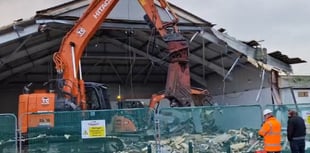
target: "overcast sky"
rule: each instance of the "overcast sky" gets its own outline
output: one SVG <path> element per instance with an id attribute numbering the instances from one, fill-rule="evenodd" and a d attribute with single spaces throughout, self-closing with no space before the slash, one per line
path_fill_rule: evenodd
<path id="1" fill-rule="evenodd" d="M 256 40 L 263 40 L 262 45 L 268 49 L 268 53 L 278 50 L 292 58 L 293 57 L 299 57 L 309 62 L 310 62 L 310 8 L 310 0 L 167 0 L 170 2 L 212 23 L 217 24 L 216 28 L 225 28 L 229 35 L 243 41 Z M 35 11 L 51 7 L 55 5 L 69 1 L 71 0 L 0 0 L 0 26 L 11 24 L 13 20 L 20 18 L 28 19 L 35 15 Z M 297 64 L 293 67 L 295 74 L 305 74 L 310 75 L 310 63 L 304 64 Z"/>

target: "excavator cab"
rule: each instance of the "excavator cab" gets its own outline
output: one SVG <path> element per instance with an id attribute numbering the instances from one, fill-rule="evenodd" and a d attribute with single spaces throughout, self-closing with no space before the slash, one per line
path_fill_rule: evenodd
<path id="1" fill-rule="evenodd" d="M 104 85 L 99 83 L 89 82 L 85 82 L 86 99 L 87 105 L 87 110 L 96 110 L 111 109 L 111 105 L 109 100 L 109 96 L 107 91 L 107 87 Z"/>
<path id="2" fill-rule="evenodd" d="M 67 111 L 80 110 L 80 107 L 75 103 L 74 98 L 66 99 L 64 94 L 60 91 L 59 84 L 59 80 L 52 80 L 47 83 L 43 84 L 46 86 L 48 85 L 48 89 L 44 89 L 36 90 L 30 94 L 30 83 L 24 87 L 24 93 L 19 96 L 19 106 L 18 111 L 19 119 L 21 120 L 22 132 L 23 133 L 27 132 L 28 127 L 29 128 L 45 126 L 54 127 L 54 117 L 53 112 L 60 111 Z M 105 85 L 98 83 L 90 82 L 86 82 L 85 87 L 87 102 L 87 106 L 88 110 L 96 110 L 111 109 L 111 105 L 109 99 L 107 88 Z M 52 89 L 51 87 L 56 87 Z"/>

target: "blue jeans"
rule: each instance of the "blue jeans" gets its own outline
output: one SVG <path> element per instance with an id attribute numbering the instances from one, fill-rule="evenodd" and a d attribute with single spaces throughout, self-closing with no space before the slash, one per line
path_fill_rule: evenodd
<path id="1" fill-rule="evenodd" d="M 305 140 L 303 139 L 299 140 L 294 140 L 290 141 L 290 145 L 291 153 L 305 153 Z"/>

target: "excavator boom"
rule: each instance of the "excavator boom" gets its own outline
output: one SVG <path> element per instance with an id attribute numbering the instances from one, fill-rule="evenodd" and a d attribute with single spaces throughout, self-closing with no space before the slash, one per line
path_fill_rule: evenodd
<path id="1" fill-rule="evenodd" d="M 58 73 L 62 75 L 62 79 L 65 81 L 63 89 L 63 92 L 67 93 L 74 97 L 77 105 L 81 107 L 82 109 L 86 109 L 85 89 L 81 71 L 80 60 L 85 48 L 89 41 L 118 2 L 118 0 L 94 0 L 88 7 L 86 11 L 80 18 L 74 26 L 66 35 L 63 40 L 59 51 L 54 54 L 54 61 L 56 65 L 57 74 Z"/>

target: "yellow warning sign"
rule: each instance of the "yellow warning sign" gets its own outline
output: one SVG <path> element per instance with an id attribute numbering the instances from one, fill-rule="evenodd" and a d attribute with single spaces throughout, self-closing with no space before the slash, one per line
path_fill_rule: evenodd
<path id="1" fill-rule="evenodd" d="M 89 136 L 92 137 L 104 137 L 105 135 L 105 128 L 101 126 L 102 127 L 97 126 L 99 127 L 90 127 L 89 130 Z"/>
<path id="2" fill-rule="evenodd" d="M 105 120 L 83 120 L 81 123 L 82 127 L 81 131 L 81 135 L 83 139 L 92 138 L 101 138 L 106 137 L 106 129 Z"/>
<path id="3" fill-rule="evenodd" d="M 306 119 L 307 122 L 305 123 L 310 124 L 310 115 L 308 113 L 307 116 L 307 121 Z"/>

